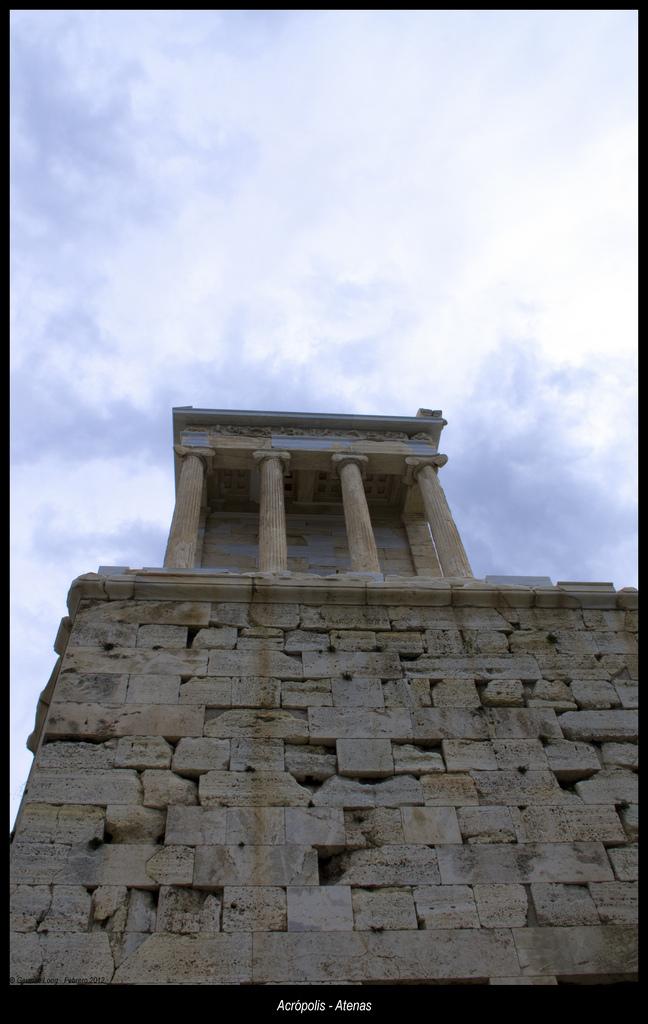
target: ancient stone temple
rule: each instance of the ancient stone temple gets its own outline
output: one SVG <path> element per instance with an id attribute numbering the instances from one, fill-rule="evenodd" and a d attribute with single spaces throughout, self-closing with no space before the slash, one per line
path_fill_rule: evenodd
<path id="1" fill-rule="evenodd" d="M 176 502 L 163 568 L 105 567 L 74 580 L 55 646 L 59 659 L 40 701 L 29 747 L 36 755 L 12 842 L 12 974 L 17 984 L 352 985 L 538 985 L 609 984 L 634 980 L 637 851 L 636 592 L 605 583 L 557 582 L 541 577 L 475 577 L 442 488 L 441 413 L 424 409 L 411 418 L 174 409 Z"/>

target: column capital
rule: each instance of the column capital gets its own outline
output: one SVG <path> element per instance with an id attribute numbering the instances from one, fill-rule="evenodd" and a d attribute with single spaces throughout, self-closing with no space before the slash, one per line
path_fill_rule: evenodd
<path id="1" fill-rule="evenodd" d="M 363 480 L 366 476 L 368 460 L 366 455 L 351 453 L 336 453 L 331 456 L 331 461 L 333 465 L 333 470 L 339 475 L 340 470 L 347 464 L 350 463 L 357 465 L 359 467 Z"/>
<path id="2" fill-rule="evenodd" d="M 291 456 L 289 452 L 285 451 L 279 451 L 271 449 L 262 449 L 251 453 L 256 465 L 260 466 L 265 459 L 276 459 L 281 463 L 284 474 L 287 472 Z"/>
<path id="3" fill-rule="evenodd" d="M 174 445 L 174 453 L 182 459 L 187 456 L 194 455 L 198 457 L 206 468 L 208 468 L 209 460 L 213 458 L 214 450 L 210 448 L 203 448 L 190 446 Z"/>
<path id="4" fill-rule="evenodd" d="M 410 485 L 414 483 L 419 472 L 426 466 L 432 467 L 435 471 L 443 466 L 447 463 L 448 459 L 447 455 L 443 454 L 437 454 L 427 457 L 405 457 L 406 471 L 402 481 Z"/>

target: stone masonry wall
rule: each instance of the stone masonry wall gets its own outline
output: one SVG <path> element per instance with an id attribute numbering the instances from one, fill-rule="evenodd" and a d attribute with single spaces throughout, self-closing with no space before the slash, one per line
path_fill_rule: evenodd
<path id="1" fill-rule="evenodd" d="M 637 836 L 635 613 L 622 608 L 542 607 L 531 590 L 505 598 L 463 591 L 457 606 L 448 587 L 441 605 L 387 586 L 368 604 L 339 604 L 339 595 L 291 601 L 288 588 L 277 601 L 185 601 L 180 584 L 173 599 L 82 599 L 76 612 L 14 838 L 12 901 L 14 976 L 19 981 L 132 984 L 558 984 L 626 979 L 633 974 Z"/>

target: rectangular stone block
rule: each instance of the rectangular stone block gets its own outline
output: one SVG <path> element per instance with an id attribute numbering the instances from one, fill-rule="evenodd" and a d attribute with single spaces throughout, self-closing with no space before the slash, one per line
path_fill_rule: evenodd
<path id="1" fill-rule="evenodd" d="M 165 934 L 157 933 L 145 939 L 118 967 L 113 980 L 116 985 L 140 984 L 157 985 L 191 985 L 210 984 L 219 985 L 249 983 L 251 979 L 252 942 L 250 935 L 239 935 L 221 934 L 210 936 Z"/>
<path id="2" fill-rule="evenodd" d="M 74 669 L 81 673 L 123 673 L 163 675 L 207 675 L 207 652 L 195 650 L 159 650 L 123 647 L 108 651 L 101 647 L 91 648 L 69 648 L 62 664 L 67 671 Z"/>
<path id="3" fill-rule="evenodd" d="M 130 675 L 129 680 L 126 702 L 130 704 L 178 704 L 180 685 L 180 676 L 156 675 Z"/>
<path id="4" fill-rule="evenodd" d="M 462 771 L 473 769 L 492 771 L 496 770 L 498 766 L 492 744 L 488 742 L 482 742 L 471 740 L 443 740 L 441 745 L 443 753 L 443 757 L 448 771 Z"/>
<path id="5" fill-rule="evenodd" d="M 481 702 L 486 707 L 501 707 L 508 708 L 524 706 L 524 689 L 521 681 L 513 679 L 494 679 L 487 682 L 485 686 L 481 687 Z"/>
<path id="6" fill-rule="evenodd" d="M 363 778 L 377 778 L 394 774 L 394 766 L 391 741 L 387 739 L 338 739 L 336 743 L 337 752 L 338 770 L 341 775 Z"/>
<path id="7" fill-rule="evenodd" d="M 232 703 L 232 689 L 233 681 L 229 679 L 204 678 L 190 678 L 186 683 L 182 683 L 180 687 L 178 701 L 182 705 L 199 705 L 211 707 L 230 707 Z"/>
<path id="8" fill-rule="evenodd" d="M 430 680 L 426 678 L 414 678 L 387 681 L 382 684 L 384 702 L 386 707 L 404 708 L 427 707 L 431 706 Z"/>
<path id="9" fill-rule="evenodd" d="M 527 922 L 528 901 L 526 891 L 522 885 L 512 884 L 478 884 L 473 886 L 473 891 L 480 923 L 483 928 L 507 928 L 524 927 Z"/>
<path id="10" fill-rule="evenodd" d="M 199 790 L 201 805 L 208 808 L 222 806 L 254 806 L 258 807 L 287 806 L 307 806 L 312 798 L 309 790 L 299 785 L 289 772 L 256 771 L 252 773 L 240 772 L 212 771 L 200 776 Z"/>
<path id="11" fill-rule="evenodd" d="M 196 854 L 194 884 L 199 887 L 209 889 L 232 885 L 237 886 L 257 886 L 318 885 L 318 864 L 316 851 L 302 846 L 269 846 L 260 845 L 247 847 L 231 846 L 196 846 Z"/>
<path id="12" fill-rule="evenodd" d="M 113 975 L 114 963 L 107 935 L 98 933 L 77 935 L 52 933 L 40 935 L 40 949 L 42 957 L 42 968 L 41 979 L 46 979 L 51 984 L 67 984 L 66 978 L 76 978 L 78 984 L 95 983 L 94 979 L 100 979 L 99 984 L 109 984 Z"/>
<path id="13" fill-rule="evenodd" d="M 375 632 L 367 630 L 351 630 L 336 630 L 331 632 L 330 637 L 330 644 L 337 651 L 374 651 L 377 643 Z M 310 648 L 308 649 L 326 650 L 328 646 L 328 639 L 326 644 L 319 648 Z"/>
<path id="14" fill-rule="evenodd" d="M 635 929 L 622 926 L 594 926 L 590 927 L 549 927 L 514 929 L 513 934 L 523 974 L 537 975 L 578 976 L 618 974 L 627 975 L 637 971 L 637 938 Z"/>
<path id="15" fill-rule="evenodd" d="M 427 775 L 422 780 L 422 784 L 426 805 L 439 806 L 456 806 L 475 805 L 479 802 L 475 783 L 469 774 L 445 774 L 443 775 Z"/>
<path id="16" fill-rule="evenodd" d="M 302 665 L 302 655 L 288 655 L 280 651 L 263 649 L 254 651 L 212 651 L 209 656 L 208 676 L 245 677 L 259 677 L 289 679 L 301 679 L 305 674 Z M 308 671 L 306 675 L 312 675 Z"/>
<path id="17" fill-rule="evenodd" d="M 418 925 L 412 891 L 408 888 L 392 888 L 364 889 L 356 887 L 351 890 L 354 921 L 354 929 L 362 931 L 372 931 L 417 929 Z"/>
<path id="18" fill-rule="evenodd" d="M 353 915 L 350 886 L 340 885 L 321 886 L 287 886 L 287 919 L 289 932 L 330 932 L 349 931 L 353 929 Z"/>
<path id="19" fill-rule="evenodd" d="M 509 807 L 459 807 L 457 813 L 459 826 L 463 839 L 469 843 L 486 843 L 515 842 L 516 835 Z"/>
<path id="20" fill-rule="evenodd" d="M 487 711 L 487 719 L 492 737 L 497 739 L 518 738 L 563 738 L 559 722 L 553 709 L 509 708 L 494 708 Z"/>
<path id="21" fill-rule="evenodd" d="M 296 742 L 306 743 L 309 738 L 309 728 L 306 713 L 298 710 L 285 710 L 234 710 L 221 712 L 208 710 L 205 714 L 204 735 L 219 738 L 265 738 L 290 739 Z"/>
<path id="22" fill-rule="evenodd" d="M 226 770 L 230 764 L 230 741 L 204 737 L 188 737 L 180 740 L 173 755 L 172 767 L 173 771 L 192 778 L 196 778 L 208 770 Z"/>
<path id="23" fill-rule="evenodd" d="M 381 648 L 388 651 L 394 651 L 400 654 L 422 654 L 424 649 L 422 636 L 420 632 L 397 632 L 379 632 L 375 634 L 376 644 Z"/>
<path id="24" fill-rule="evenodd" d="M 44 744 L 38 753 L 37 758 L 38 767 L 44 769 L 64 769 L 68 771 L 79 770 L 106 770 L 115 767 L 116 745 L 114 740 L 101 744 L 78 742 L 53 742 Z"/>
<path id="25" fill-rule="evenodd" d="M 237 643 L 238 630 L 232 626 L 222 626 L 220 627 L 213 627 L 199 630 L 192 643 L 192 649 L 233 649 Z"/>
<path id="26" fill-rule="evenodd" d="M 357 808 L 359 809 L 345 811 L 344 815 L 347 849 L 360 849 L 395 844 L 404 845 L 401 814 L 399 809 L 391 808 Z"/>
<path id="27" fill-rule="evenodd" d="M 572 796 L 561 789 L 552 773 L 548 771 L 528 771 L 524 774 L 514 771 L 499 771 L 493 772 L 472 771 L 471 775 L 476 785 L 480 802 L 484 804 L 515 805 L 537 804 L 552 805 L 569 803 Z"/>
<path id="28" fill-rule="evenodd" d="M 374 849 L 359 849 L 339 854 L 329 862 L 328 870 L 333 873 L 336 883 L 347 885 L 374 886 L 416 885 L 440 882 L 437 863 L 437 852 L 425 846 L 412 844 L 384 846 Z"/>
<path id="29" fill-rule="evenodd" d="M 262 933 L 255 944 L 254 983 L 283 982 L 334 982 L 343 977 L 347 980 L 365 982 L 378 981 L 397 982 L 455 978 L 462 979 L 502 975 L 514 976 L 520 971 L 510 933 L 505 931 L 455 930 L 434 929 L 422 931 L 411 930 L 379 933 L 351 932 L 296 934 Z"/>
<path id="30" fill-rule="evenodd" d="M 426 649 L 430 656 L 443 658 L 456 656 L 461 657 L 465 656 L 468 652 L 463 642 L 462 635 L 459 630 L 426 630 L 425 634 L 426 642 Z"/>
<path id="31" fill-rule="evenodd" d="M 527 843 L 548 841 L 558 843 L 579 841 L 584 842 L 599 841 L 605 843 L 625 842 L 625 834 L 614 808 L 545 806 L 543 807 L 529 807 L 522 811 L 512 808 L 511 813 L 514 821 L 518 842 Z"/>
<path id="32" fill-rule="evenodd" d="M 143 802 L 144 806 L 165 809 L 169 804 L 180 805 L 194 805 L 198 804 L 197 786 L 193 780 L 183 778 L 168 770 L 147 770 L 142 773 L 142 781 L 144 789 Z"/>
<path id="33" fill-rule="evenodd" d="M 353 652 L 331 653 L 322 654 L 312 651 L 308 651 L 303 653 L 304 675 L 311 678 L 341 677 L 345 672 L 364 677 L 373 677 L 385 679 L 400 678 L 403 674 L 401 665 L 397 654 L 390 652 L 377 653 Z"/>
<path id="34" fill-rule="evenodd" d="M 203 733 L 204 708 L 184 708 L 165 705 L 128 705 L 121 708 L 112 708 L 91 704 L 59 704 L 51 707 L 45 726 L 46 736 L 51 739 L 64 739 L 85 738 L 100 741 L 121 736 L 163 736 L 171 741 L 185 736 L 197 736 Z"/>
<path id="35" fill-rule="evenodd" d="M 522 769 L 545 770 L 549 767 L 545 749 L 540 741 L 536 739 L 508 739 L 500 740 L 494 739 L 492 743 L 493 750 L 497 764 L 497 768 L 501 770 L 518 770 Z"/>
<path id="36" fill-rule="evenodd" d="M 605 805 L 625 803 L 630 804 L 638 804 L 638 778 L 636 774 L 622 769 L 607 768 L 600 771 L 592 778 L 576 783 L 574 788 L 583 802 L 587 804 L 598 804 Z"/>
<path id="37" fill-rule="evenodd" d="M 98 839 L 103 839 L 105 811 L 103 807 L 81 805 L 53 806 L 49 804 L 28 803 L 23 805 L 17 825 L 20 843 L 41 843 L 70 844 L 85 843 Z"/>
<path id="38" fill-rule="evenodd" d="M 481 702 L 474 682 L 470 679 L 444 679 L 431 682 L 431 699 L 433 707 L 460 708 L 481 708 Z"/>
<path id="39" fill-rule="evenodd" d="M 479 928 L 479 922 L 472 890 L 470 886 L 438 885 L 426 885 L 414 889 L 413 892 L 418 920 L 428 929 Z"/>
<path id="40" fill-rule="evenodd" d="M 299 605 L 293 603 L 279 604 L 270 604 L 254 601 L 249 608 L 250 623 L 261 626 L 286 628 L 290 629 L 295 628 L 299 625 L 300 617 L 300 610 Z"/>
<path id="41" fill-rule="evenodd" d="M 226 808 L 215 808 L 206 810 L 201 807 L 191 806 L 169 806 L 167 812 L 165 843 L 172 845 L 185 845 L 189 846 L 225 844 L 227 835 L 226 826 Z"/>
<path id="42" fill-rule="evenodd" d="M 232 680 L 232 707 L 263 707 L 270 708 L 279 707 L 280 703 L 281 685 L 280 681 L 276 679 L 269 679 L 258 677 L 243 677 L 245 678 Z"/>
<path id="43" fill-rule="evenodd" d="M 637 711 L 619 710 L 609 710 L 607 711 L 586 711 L 568 712 L 560 716 L 560 726 L 564 735 L 567 739 L 600 742 L 613 742 L 636 741 L 638 729 Z"/>
<path id="44" fill-rule="evenodd" d="M 383 607 L 349 606 L 324 605 L 319 606 L 301 605 L 301 629 L 329 630 L 348 629 L 390 630 L 390 624 L 387 612 Z"/>
<path id="45" fill-rule="evenodd" d="M 313 745 L 286 743 L 284 757 L 285 769 L 300 781 L 308 778 L 312 780 L 323 781 L 336 773 L 337 767 L 337 757 L 330 747 Z"/>
<path id="46" fill-rule="evenodd" d="M 570 680 L 570 690 L 580 710 L 607 709 L 620 706 L 620 700 L 616 691 L 610 682 L 602 680 Z"/>
<path id="47" fill-rule="evenodd" d="M 466 739 L 483 740 L 488 739 L 488 730 L 486 720 L 480 712 L 470 709 L 440 708 L 416 708 L 411 712 L 412 721 L 413 737 L 416 742 L 432 742 L 447 739 Z"/>
<path id="48" fill-rule="evenodd" d="M 580 885 L 569 885 L 557 883 L 533 883 L 530 888 L 531 895 L 538 924 L 552 926 L 599 925 L 599 917 L 594 903 L 587 887 Z M 595 884 L 615 884 L 613 883 L 591 883 Z"/>
<path id="49" fill-rule="evenodd" d="M 548 765 L 559 781 L 568 782 L 575 782 L 581 779 L 587 778 L 600 770 L 601 766 L 596 750 L 590 745 L 583 743 L 577 743 L 566 740 L 554 740 L 546 744 L 544 751 Z"/>
<path id="50" fill-rule="evenodd" d="M 219 626 L 226 625 L 244 627 L 249 625 L 249 606 L 247 603 L 227 602 L 216 602 L 211 605 L 211 614 L 207 624 Z"/>
<path id="51" fill-rule="evenodd" d="M 10 885 L 10 930 L 16 932 L 35 932 L 50 906 L 52 897 L 50 887 L 46 885 Z"/>
<path id="52" fill-rule="evenodd" d="M 345 838 L 344 815 L 342 809 L 332 808 L 313 808 L 306 809 L 291 807 L 285 809 L 285 817 L 286 843 L 299 845 L 312 846 L 318 849 L 327 850 L 332 853 L 341 851 L 345 844 Z"/>
<path id="53" fill-rule="evenodd" d="M 604 848 L 601 843 L 580 843 L 566 844 L 531 843 L 524 846 L 475 844 L 467 846 L 441 846 L 437 851 L 441 880 L 445 884 L 502 883 L 525 883 L 551 881 L 564 882 L 612 881 L 611 871 Z"/>
<path id="54" fill-rule="evenodd" d="M 53 696 L 53 702 L 70 702 L 112 704 L 118 705 L 126 700 L 128 674 L 93 673 L 87 674 L 80 674 L 75 671 L 70 673 L 64 671 L 59 674 Z"/>
<path id="55" fill-rule="evenodd" d="M 408 662 L 408 673 L 426 675 L 432 678 L 466 678 L 486 682 L 492 679 L 536 680 L 542 677 L 542 672 L 535 658 L 527 655 L 510 656 L 484 655 L 477 655 L 458 657 L 436 657 L 429 655 L 422 656 L 415 662 Z"/>
<path id="56" fill-rule="evenodd" d="M 327 679 L 313 680 L 293 681 L 282 683 L 281 690 L 281 706 L 287 708 L 303 708 L 321 706 L 333 706 L 331 687 L 331 681 Z"/>
<path id="57" fill-rule="evenodd" d="M 162 736 L 123 736 L 117 742 L 115 761 L 116 767 L 134 769 L 170 769 L 173 748 Z M 126 801 L 113 801 L 117 802 L 128 802 Z"/>
<path id="58" fill-rule="evenodd" d="M 215 894 L 163 885 L 160 890 L 157 915 L 157 931 L 189 935 L 211 935 L 220 932 L 221 900 Z"/>
<path id="59" fill-rule="evenodd" d="M 81 804 L 102 805 L 110 803 L 141 803 L 142 789 L 137 773 L 133 771 L 116 769 L 104 771 L 49 769 L 42 768 L 32 775 L 25 796 L 27 802 L 83 805 Z"/>
<path id="60" fill-rule="evenodd" d="M 638 845 L 632 845 L 625 847 L 613 848 L 608 851 L 610 861 L 614 871 L 615 878 L 620 881 L 627 882 L 633 882 L 638 880 Z"/>
<path id="61" fill-rule="evenodd" d="M 110 620 L 86 619 L 80 618 L 74 624 L 68 642 L 68 648 L 85 647 L 101 647 L 105 644 L 111 644 L 112 646 L 135 647 L 138 630 L 137 624 L 121 624 Z"/>
<path id="62" fill-rule="evenodd" d="M 456 844 L 462 842 L 455 809 L 451 807 L 416 807 L 403 807 L 401 811 L 405 843 L 420 843 L 428 845 L 436 845 L 449 843 Z"/>
<path id="63" fill-rule="evenodd" d="M 596 907 L 600 920 L 603 924 L 622 925 L 636 925 L 638 918 L 638 887 L 636 882 L 601 882 L 597 883 L 590 883 L 589 888 L 590 894 Z"/>
<path id="64" fill-rule="evenodd" d="M 298 629 L 285 633 L 285 638 L 284 651 L 289 652 L 318 651 L 328 650 L 329 642 L 329 634 L 325 632 L 320 633 Z"/>
<path id="65" fill-rule="evenodd" d="M 133 844 L 134 843 L 144 843 L 151 844 L 156 843 L 164 836 L 166 816 L 161 810 L 132 805 L 117 804 L 106 806 L 106 838 L 113 842 Z"/>
<path id="66" fill-rule="evenodd" d="M 223 932 L 246 932 L 285 931 L 287 927 L 286 893 L 285 888 L 255 885 L 253 886 L 225 886 L 223 897 Z"/>
<path id="67" fill-rule="evenodd" d="M 392 742 L 392 749 L 395 774 L 406 774 L 410 773 L 419 775 L 445 772 L 445 766 L 441 754 L 436 751 L 431 750 L 412 744 L 403 744 Z"/>
<path id="68" fill-rule="evenodd" d="M 337 707 L 350 707 L 383 708 L 384 704 L 382 685 L 379 679 L 366 677 L 354 676 L 351 680 L 332 678 L 331 683 L 332 704 Z"/>
<path id="69" fill-rule="evenodd" d="M 311 740 L 316 743 L 321 742 L 333 742 L 339 738 L 355 738 L 360 739 L 389 738 L 404 740 L 413 738 L 410 712 L 397 709 L 387 710 L 332 708 L 317 708 L 308 710 Z"/>
<path id="70" fill-rule="evenodd" d="M 188 628 L 184 626 L 174 625 L 149 624 L 140 626 L 137 630 L 137 637 L 135 646 L 139 647 L 150 648 L 162 647 L 167 648 L 177 648 L 181 649 L 187 647 Z M 126 642 L 122 642 L 122 646 L 132 646 Z"/>
<path id="71" fill-rule="evenodd" d="M 604 765 L 612 767 L 627 768 L 625 769 L 634 770 L 638 769 L 638 746 L 628 743 L 603 743 L 601 749 Z"/>
<path id="72" fill-rule="evenodd" d="M 77 614 L 77 622 L 92 622 L 105 621 L 163 624 L 177 624 L 189 626 L 200 626 L 209 624 L 210 606 L 209 602 L 164 601 L 144 600 L 130 601 L 118 601 L 98 602 L 88 606 L 81 606 Z"/>

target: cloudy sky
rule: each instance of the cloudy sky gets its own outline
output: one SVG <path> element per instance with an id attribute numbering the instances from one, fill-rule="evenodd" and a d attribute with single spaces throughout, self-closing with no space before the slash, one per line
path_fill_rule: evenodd
<path id="1" fill-rule="evenodd" d="M 534 574 L 635 586 L 636 280 L 636 12 L 600 11 L 116 11 L 14 11 L 12 15 L 12 345 L 13 561 L 12 808 L 16 808 L 32 756 L 24 749 L 38 698 L 55 662 L 52 645 L 72 579 L 103 564 L 160 566 L 173 506 L 171 406 L 414 415 L 418 407 L 441 408 L 448 421 L 441 444 L 451 460 L 441 477 L 476 574 Z"/>

